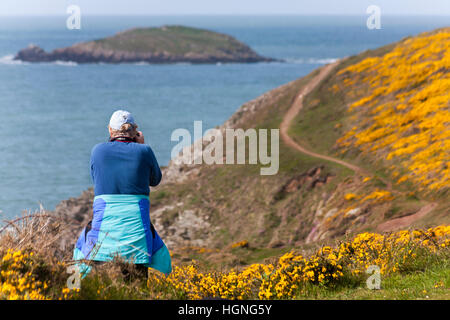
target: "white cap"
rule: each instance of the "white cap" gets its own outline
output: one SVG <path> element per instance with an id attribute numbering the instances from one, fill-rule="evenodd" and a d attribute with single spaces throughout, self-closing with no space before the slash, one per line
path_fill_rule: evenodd
<path id="1" fill-rule="evenodd" d="M 115 130 L 119 130 L 123 124 L 127 123 L 134 124 L 135 124 L 134 118 L 130 112 L 122 110 L 116 110 L 111 117 L 109 124 L 110 127 Z"/>

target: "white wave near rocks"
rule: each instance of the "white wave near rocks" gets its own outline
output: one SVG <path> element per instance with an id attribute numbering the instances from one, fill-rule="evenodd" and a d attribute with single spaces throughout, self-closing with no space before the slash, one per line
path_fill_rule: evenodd
<path id="1" fill-rule="evenodd" d="M 19 60 L 14 60 L 14 55 L 5 55 L 7 56 L 0 57 L 0 64 L 9 65 L 21 65 L 28 64 L 30 63 Z"/>
<path id="2" fill-rule="evenodd" d="M 0 64 L 7 65 L 30 65 L 30 62 L 14 59 L 14 55 L 10 54 L 12 55 L 6 55 L 2 57 L 0 57 Z M 57 60 L 53 62 L 43 62 L 39 64 L 45 65 L 49 65 L 68 66 L 76 66 L 79 64 L 78 63 L 71 61 L 65 61 Z"/>

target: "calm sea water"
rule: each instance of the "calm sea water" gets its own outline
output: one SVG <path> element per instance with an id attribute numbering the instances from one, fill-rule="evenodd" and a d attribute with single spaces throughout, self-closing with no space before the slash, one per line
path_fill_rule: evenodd
<path id="1" fill-rule="evenodd" d="M 114 110 L 124 108 L 132 111 L 148 142 L 153 148 L 161 165 L 166 165 L 170 159 L 170 152 L 175 143 L 170 141 L 171 132 L 177 128 L 186 128 L 193 131 L 193 120 L 202 120 L 205 129 L 221 124 L 242 104 L 277 86 L 305 75 L 317 67 L 334 59 L 354 54 L 389 43 L 410 35 L 448 25 L 450 17 L 383 17 L 381 30 L 367 30 L 365 17 L 258 17 L 234 16 L 100 17 L 82 17 L 82 30 L 67 30 L 65 26 L 66 17 L 0 17 L 0 219 L 11 218 L 20 214 L 22 210 L 35 210 L 41 202 L 45 208 L 52 209 L 60 201 L 79 194 L 91 184 L 89 172 L 89 157 L 92 146 L 107 139 L 107 121 Z M 229 34 L 248 44 L 260 54 L 274 58 L 287 59 L 287 63 L 232 64 L 212 65 L 140 65 L 136 64 L 108 65 L 104 64 L 82 65 L 66 63 L 29 64 L 12 61 L 12 55 L 32 42 L 48 50 L 71 45 L 76 42 L 106 37 L 122 30 L 138 26 L 157 26 L 166 24 L 178 24 L 205 28 Z"/>

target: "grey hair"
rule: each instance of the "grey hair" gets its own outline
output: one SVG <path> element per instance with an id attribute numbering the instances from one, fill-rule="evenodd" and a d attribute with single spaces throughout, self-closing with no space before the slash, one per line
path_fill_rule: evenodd
<path id="1" fill-rule="evenodd" d="M 138 132 L 137 130 L 138 126 L 136 124 L 124 123 L 119 130 L 115 130 L 111 128 L 110 127 L 111 132 L 111 136 L 112 138 L 123 137 L 135 138 L 136 137 Z"/>

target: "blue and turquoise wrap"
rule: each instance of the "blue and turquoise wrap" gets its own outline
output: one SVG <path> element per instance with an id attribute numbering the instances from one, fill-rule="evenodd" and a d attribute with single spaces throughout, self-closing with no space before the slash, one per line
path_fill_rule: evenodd
<path id="1" fill-rule="evenodd" d="M 95 196 L 93 206 L 93 219 L 82 231 L 75 246 L 73 258 L 77 261 L 81 260 L 104 261 L 111 261 L 115 256 L 119 256 L 129 262 L 136 264 L 142 264 L 148 267 L 153 268 L 163 273 L 168 274 L 172 271 L 170 253 L 151 223 L 149 214 L 150 204 L 149 197 L 144 195 L 112 194 Z M 90 267 L 83 263 L 79 265 L 81 273 L 85 275 L 90 271 Z"/>

